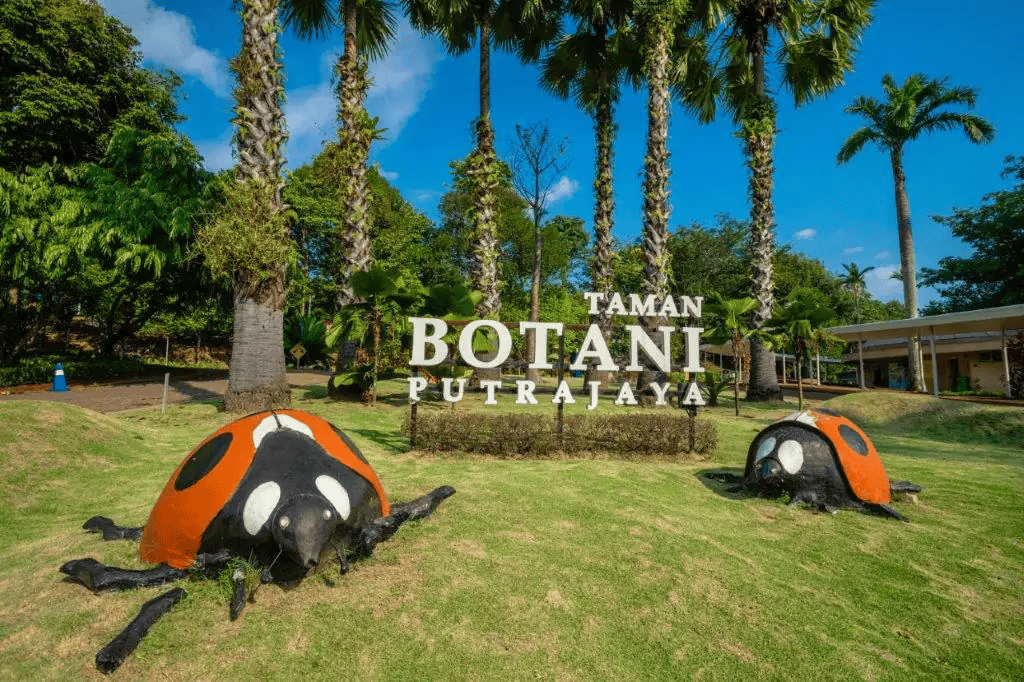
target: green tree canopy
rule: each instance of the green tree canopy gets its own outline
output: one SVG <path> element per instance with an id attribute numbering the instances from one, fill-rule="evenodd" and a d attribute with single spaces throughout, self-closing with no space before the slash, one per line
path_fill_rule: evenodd
<path id="1" fill-rule="evenodd" d="M 963 240 L 973 248 L 973 253 L 966 257 L 947 257 L 940 259 L 937 269 L 923 268 L 922 285 L 936 287 L 942 299 L 925 307 L 926 315 L 1024 303 L 1024 157 L 1007 157 L 1003 176 L 1016 178 L 1017 183 L 1012 189 L 993 192 L 984 196 L 981 207 L 969 209 L 955 209 L 951 216 L 934 216 L 936 221 L 950 228 L 953 235 Z"/>
<path id="2" fill-rule="evenodd" d="M 172 92 L 182 82 L 173 72 L 159 73 L 142 68 L 137 41 L 126 26 L 106 14 L 100 5 L 79 0 L 4 0 L 0 5 L 0 167 L 19 172 L 48 162 L 66 165 L 89 161 L 96 162 L 103 156 L 116 123 L 155 133 L 180 120 Z"/>

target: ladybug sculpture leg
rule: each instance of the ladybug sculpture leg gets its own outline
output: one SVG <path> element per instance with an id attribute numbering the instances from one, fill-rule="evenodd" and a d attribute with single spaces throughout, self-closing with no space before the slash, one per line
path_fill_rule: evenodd
<path id="1" fill-rule="evenodd" d="M 141 608 L 139 613 L 114 639 L 98 652 L 95 659 L 97 668 L 104 673 L 111 673 L 119 667 L 128 655 L 132 653 L 153 625 L 180 600 L 188 594 L 181 588 L 174 588 L 146 602 Z"/>
<path id="2" fill-rule="evenodd" d="M 204 554 L 198 555 L 192 569 L 178 569 L 164 565 L 150 569 L 138 570 L 109 567 L 91 558 L 72 560 L 62 565 L 59 570 L 68 576 L 67 581 L 80 583 L 92 592 L 100 592 L 158 586 L 189 576 L 189 570 L 215 570 L 226 563 L 230 558 L 230 554 L 226 549 L 216 554 Z"/>
<path id="3" fill-rule="evenodd" d="M 102 516 L 94 516 L 86 521 L 83 525 L 83 529 L 90 532 L 97 532 L 102 534 L 103 540 L 107 541 L 114 540 L 137 540 L 141 537 L 144 527 L 122 527 L 117 525 L 109 518 Z"/>
<path id="4" fill-rule="evenodd" d="M 362 528 L 353 548 L 354 552 L 359 556 L 370 556 L 376 545 L 389 539 L 398 529 L 405 522 L 429 517 L 441 502 L 457 492 L 450 486 L 443 486 L 410 502 L 391 504 L 391 512 L 388 516 L 376 518 Z M 343 573 L 347 568 L 347 561 L 342 563 Z"/>

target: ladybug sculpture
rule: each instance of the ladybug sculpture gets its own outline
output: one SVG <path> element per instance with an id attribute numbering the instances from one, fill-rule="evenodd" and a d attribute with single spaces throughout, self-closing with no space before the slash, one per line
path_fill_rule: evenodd
<path id="1" fill-rule="evenodd" d="M 807 503 L 823 511 L 833 512 L 839 508 L 861 509 L 907 520 L 890 506 L 893 492 L 920 492 L 921 487 L 902 481 L 890 482 L 876 450 L 867 435 L 850 420 L 827 408 L 817 408 L 795 413 L 766 427 L 756 437 L 749 447 L 743 480 L 730 490 L 751 490 L 762 496 L 775 497 L 787 492 L 793 504 Z"/>
<path id="2" fill-rule="evenodd" d="M 404 521 L 428 517 L 455 489 L 445 485 L 412 502 L 390 505 L 376 474 L 351 440 L 326 420 L 302 411 L 283 409 L 257 413 L 234 421 L 210 436 L 183 460 L 166 485 L 143 528 L 125 528 L 104 517 L 93 517 L 84 524 L 86 530 L 102 533 L 104 539 L 140 539 L 140 557 L 145 561 L 162 565 L 145 571 L 111 568 L 89 558 L 66 562 L 59 571 L 95 592 L 159 585 L 196 573 L 212 575 L 224 568 L 232 558 L 241 558 L 260 569 L 260 581 L 292 585 L 336 557 L 343 575 L 350 559 L 370 555 L 376 544 L 389 538 Z M 186 593 L 177 587 L 145 604 L 136 619 L 96 656 L 97 667 L 104 672 L 113 672 L 134 649 L 152 625 Z M 236 568 L 231 577 L 235 588 L 229 615 L 234 621 L 257 586 L 246 586 L 245 570 Z"/>

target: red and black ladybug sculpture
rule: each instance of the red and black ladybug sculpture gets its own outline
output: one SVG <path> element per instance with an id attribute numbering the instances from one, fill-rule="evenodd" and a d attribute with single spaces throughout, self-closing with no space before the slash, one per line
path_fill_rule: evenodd
<path id="1" fill-rule="evenodd" d="M 762 496 L 776 497 L 787 492 L 793 504 L 807 503 L 823 511 L 833 512 L 839 508 L 863 509 L 891 516 L 903 520 L 907 520 L 890 506 L 893 492 L 920 492 L 921 487 L 902 481 L 890 482 L 877 452 L 867 435 L 850 420 L 827 408 L 817 408 L 795 413 L 766 427 L 755 438 L 749 447 L 743 481 L 732 489 L 752 490 Z"/>
<path id="2" fill-rule="evenodd" d="M 390 505 L 375 472 L 348 437 L 324 419 L 302 411 L 285 409 L 257 413 L 234 421 L 210 436 L 183 460 L 166 485 L 143 528 L 123 528 L 104 517 L 92 517 L 83 528 L 103 534 L 104 539 L 140 539 L 140 558 L 162 566 L 142 571 L 108 567 L 90 558 L 68 561 L 60 569 L 69 579 L 97 592 L 163 584 L 198 571 L 209 575 L 222 569 L 233 557 L 244 559 L 261 570 L 261 582 L 295 583 L 331 559 L 338 558 L 342 574 L 348 570 L 348 559 L 371 555 L 376 544 L 389 538 L 403 522 L 428 516 L 455 490 L 445 485 L 412 502 Z M 136 646 L 154 622 L 186 594 L 178 587 L 145 604 L 137 618 L 96 656 L 97 666 L 104 672 L 113 671 Z M 235 619 L 247 600 L 244 570 L 235 570 L 231 617 Z"/>

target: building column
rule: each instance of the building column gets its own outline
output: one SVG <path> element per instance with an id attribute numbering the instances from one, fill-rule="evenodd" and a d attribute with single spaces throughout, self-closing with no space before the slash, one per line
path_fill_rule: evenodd
<path id="1" fill-rule="evenodd" d="M 937 399 L 939 395 L 939 379 L 935 345 L 935 337 L 934 326 L 930 326 L 930 340 L 931 356 L 933 385 L 933 394 Z"/>
<path id="2" fill-rule="evenodd" d="M 1006 393 L 1008 400 L 1013 398 L 1010 380 L 1010 376 L 1008 356 L 1008 352 L 1006 344 L 1006 332 L 1005 325 L 1001 325 L 1001 347 L 1004 372 L 1004 377 L 1006 384 Z"/>
<path id="3" fill-rule="evenodd" d="M 863 335 L 860 333 L 858 340 L 859 371 L 859 384 L 861 389 L 865 389 L 864 365 L 862 348 L 863 340 Z"/>

